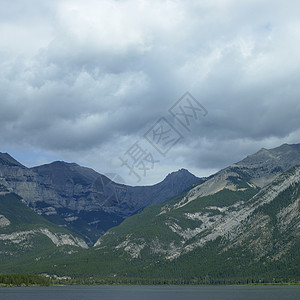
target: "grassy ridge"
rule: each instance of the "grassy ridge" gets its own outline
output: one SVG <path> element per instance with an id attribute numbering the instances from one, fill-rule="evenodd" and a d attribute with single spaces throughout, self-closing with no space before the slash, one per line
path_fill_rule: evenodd
<path id="1" fill-rule="evenodd" d="M 34 266 L 40 261 L 46 261 L 61 257 L 69 256 L 69 253 L 80 251 L 79 247 L 65 245 L 57 247 L 51 240 L 51 239 L 41 232 L 40 229 L 47 229 L 52 233 L 66 234 L 76 236 L 64 228 L 56 225 L 48 221 L 26 206 L 18 195 L 11 193 L 10 194 L 0 195 L 0 215 L 2 215 L 10 221 L 9 225 L 0 227 L 0 274 L 13 273 L 35 273 Z M 24 266 L 31 264 L 32 268 L 28 269 Z M 11 239 L 6 237 L 11 236 Z"/>

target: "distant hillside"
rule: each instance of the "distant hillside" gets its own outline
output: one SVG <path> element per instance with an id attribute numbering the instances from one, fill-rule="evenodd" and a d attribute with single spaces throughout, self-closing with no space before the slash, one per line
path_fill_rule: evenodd
<path id="1" fill-rule="evenodd" d="M 56 225 L 48 221 L 27 207 L 23 200 L 15 194 L 9 193 L 3 185 L 0 185 L 0 265 L 9 265 L 24 262 L 29 262 L 34 263 L 44 257 L 59 255 L 59 253 L 74 253 L 84 248 L 87 248 L 87 244 L 81 239 L 67 230 Z M 0 267 L 0 273 L 4 270 Z"/>

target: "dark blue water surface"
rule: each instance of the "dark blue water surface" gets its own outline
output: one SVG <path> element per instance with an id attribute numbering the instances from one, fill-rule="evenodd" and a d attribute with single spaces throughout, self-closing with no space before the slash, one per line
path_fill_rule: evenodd
<path id="1" fill-rule="evenodd" d="M 195 299 L 207 299 L 211 300 L 218 299 L 228 299 L 232 300 L 237 299 L 270 299 L 274 300 L 279 299 L 295 299 L 300 300 L 300 286 L 191 286 L 103 286 L 59 286 L 55 287 L 22 287 L 0 288 L 0 299 L 27 300 L 41 299 L 44 300 L 74 299 L 78 300 L 99 299 L 103 300 L 110 299 L 135 300 L 139 299 L 146 300 L 157 300 L 173 300 L 182 299 L 186 300 Z"/>

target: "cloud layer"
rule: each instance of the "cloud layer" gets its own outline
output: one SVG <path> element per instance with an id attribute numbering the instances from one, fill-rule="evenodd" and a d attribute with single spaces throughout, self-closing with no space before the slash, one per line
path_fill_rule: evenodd
<path id="1" fill-rule="evenodd" d="M 150 184 L 162 179 L 167 173 L 182 167 L 188 168 L 197 175 L 205 175 L 238 160 L 262 147 L 273 147 L 285 142 L 295 143 L 300 141 L 299 102 L 300 54 L 300 22 L 298 16 L 300 5 L 298 1 L 290 1 L 288 5 L 281 1 L 238 1 L 234 0 L 194 1 L 93 1 L 12 1 L 0 1 L 0 139 L 2 151 L 13 150 L 30 165 L 46 161 L 51 157 L 74 161 L 90 166 L 101 172 L 115 172 L 124 177 L 126 182 L 135 184 L 135 178 L 129 175 L 128 169 L 121 167 L 119 158 L 138 140 L 160 160 L 140 184 Z M 159 118 L 166 116 L 184 136 L 164 157 L 155 152 L 142 136 Z M 194 124 L 190 133 L 173 120 L 168 110 L 188 90 L 210 113 Z"/>

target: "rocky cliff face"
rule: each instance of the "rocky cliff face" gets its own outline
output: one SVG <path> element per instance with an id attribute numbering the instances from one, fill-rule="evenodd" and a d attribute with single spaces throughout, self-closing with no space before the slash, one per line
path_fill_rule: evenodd
<path id="1" fill-rule="evenodd" d="M 238 190 L 247 187 L 243 184 L 248 181 L 247 185 L 254 185 L 252 186 L 262 188 L 271 182 L 279 175 L 295 166 L 300 165 L 300 144 L 290 145 L 285 144 L 281 146 L 273 149 L 262 149 L 256 153 L 247 157 L 241 161 L 226 168 L 220 171 L 201 184 L 198 185 L 193 189 L 189 193 L 182 201 L 182 203 L 189 202 L 199 197 L 213 194 L 225 188 L 232 190 Z"/>
<path id="2" fill-rule="evenodd" d="M 294 144 L 292 145 L 284 144 L 279 147 L 272 149 L 267 149 L 263 148 L 259 151 L 253 155 L 249 156 L 240 162 L 236 164 L 231 166 L 231 168 L 237 167 L 241 172 L 245 171 L 245 175 L 252 179 L 250 181 L 258 186 L 262 187 L 266 185 L 272 181 L 277 175 L 288 170 L 292 167 L 300 164 L 300 144 Z"/>
<path id="3" fill-rule="evenodd" d="M 27 168 L 16 161 L 7 154 L 0 154 L 0 183 L 13 192 L 21 196 L 33 210 L 56 224 L 64 226 L 83 236 L 90 245 L 102 234 L 108 229 L 121 223 L 125 218 L 143 210 L 151 205 L 163 202 L 179 193 L 200 179 L 185 170 L 181 170 L 168 175 L 166 179 L 160 183 L 153 186 L 139 187 L 134 187 L 118 184 L 91 169 L 83 167 L 73 163 L 57 162 L 33 168 Z"/>
<path id="4" fill-rule="evenodd" d="M 299 264 L 299 253 L 298 249 L 300 238 L 300 166 L 296 166 L 278 176 L 269 184 L 261 189 L 246 181 L 243 189 L 231 189 L 225 188 L 207 196 L 202 196 L 189 201 L 182 201 L 184 197 L 167 201 L 161 205 L 149 208 L 137 216 L 128 218 L 124 223 L 110 230 L 101 237 L 95 245 L 95 255 L 101 261 L 99 257 L 105 253 L 114 253 L 116 262 L 119 256 L 129 264 L 125 272 L 129 269 L 133 277 L 142 272 L 145 278 L 155 278 L 161 274 L 168 278 L 197 278 L 210 274 L 215 278 L 233 278 L 237 276 L 241 278 L 262 278 L 267 275 L 270 280 L 284 278 L 299 278 L 297 271 Z M 136 269 L 129 268 L 135 264 Z M 123 275 L 121 269 L 119 275 Z"/>

